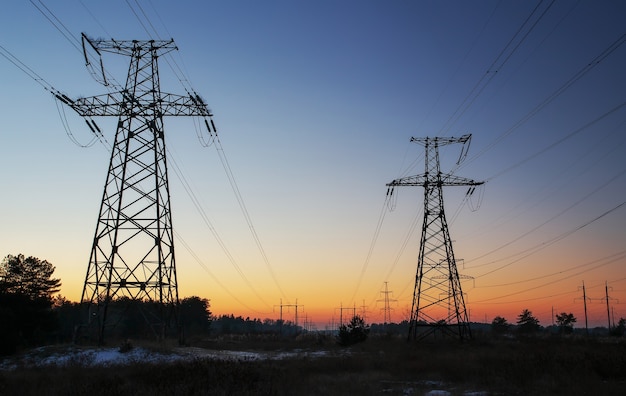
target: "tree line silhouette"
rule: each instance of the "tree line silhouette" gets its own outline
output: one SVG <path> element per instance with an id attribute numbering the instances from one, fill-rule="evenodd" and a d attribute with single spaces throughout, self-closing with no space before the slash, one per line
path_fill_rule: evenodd
<path id="1" fill-rule="evenodd" d="M 78 330 L 85 325 L 87 317 L 85 305 L 70 301 L 59 295 L 61 280 L 53 277 L 55 267 L 47 261 L 19 254 L 6 256 L 0 263 L 0 355 L 12 354 L 21 349 L 52 343 L 77 342 Z M 175 327 L 178 334 L 188 338 L 225 335 L 265 335 L 296 336 L 307 331 L 291 321 L 254 318 L 230 315 L 212 316 L 209 299 L 192 296 L 180 300 L 176 310 Z M 109 317 L 113 318 L 111 328 L 107 330 L 111 339 L 154 339 L 154 326 L 145 318 L 145 312 L 154 311 L 159 307 L 157 302 L 133 300 L 123 297 L 108 302 Z M 563 312 L 556 315 L 556 325 L 543 328 L 531 311 L 525 309 L 518 316 L 515 324 L 510 324 L 503 316 L 496 316 L 490 325 L 470 324 L 496 336 L 513 335 L 527 336 L 545 333 L 572 334 L 577 318 L 571 313 Z M 405 320 L 399 323 L 366 324 L 364 319 L 357 315 L 347 324 L 331 330 L 335 335 L 340 346 L 365 341 L 369 335 L 406 335 L 410 324 Z M 608 329 L 611 335 L 622 337 L 626 332 L 626 319 L 621 318 L 616 326 Z"/>

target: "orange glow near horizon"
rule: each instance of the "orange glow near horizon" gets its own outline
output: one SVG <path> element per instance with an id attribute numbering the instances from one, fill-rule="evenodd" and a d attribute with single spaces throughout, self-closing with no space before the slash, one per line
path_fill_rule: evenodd
<path id="1" fill-rule="evenodd" d="M 209 299 L 212 313 L 216 316 L 229 315 L 262 319 L 279 319 L 281 299 L 283 304 L 283 320 L 295 321 L 295 305 L 298 304 L 298 322 L 302 325 L 305 321 L 320 331 L 338 325 L 343 312 L 344 321 L 353 312 L 366 317 L 367 323 L 383 323 L 383 285 L 364 283 L 361 290 L 374 290 L 356 302 L 349 302 L 349 293 L 334 293 L 332 288 L 340 288 L 341 283 L 323 282 L 324 276 L 310 282 L 321 285 L 319 289 L 313 287 L 301 290 L 297 297 L 287 300 L 279 296 L 264 298 L 264 303 L 248 290 L 232 295 L 198 277 L 190 277 L 182 273 L 179 277 L 179 288 L 180 298 L 195 296 Z M 462 285 L 471 322 L 490 323 L 495 316 L 505 317 L 509 323 L 514 324 L 522 310 L 528 309 L 539 319 L 542 326 L 553 325 L 553 316 L 562 312 L 573 313 L 577 319 L 575 327 L 585 327 L 582 282 L 577 276 L 558 282 L 549 287 L 544 287 L 551 279 L 541 279 L 516 285 L 507 277 L 501 277 L 502 287 L 481 287 L 481 281 L 464 280 Z M 623 286 L 609 284 L 609 309 L 607 314 L 605 280 L 587 278 L 585 282 L 587 298 L 588 327 L 607 326 L 609 317 L 615 322 L 626 315 L 618 301 L 625 298 Z M 390 295 L 391 321 L 398 322 L 408 319 L 412 299 L 413 285 L 410 276 L 403 280 L 404 291 L 398 282 L 389 282 L 389 289 L 395 292 Z M 54 275 L 60 277 L 63 283 L 61 294 L 72 301 L 79 301 L 85 276 L 76 271 L 69 275 L 58 268 Z M 608 266 L 616 278 L 622 272 L 623 261 L 618 261 Z M 498 285 L 496 277 L 491 285 Z M 345 301 L 337 298 L 343 294 Z M 268 290 L 272 290 L 271 281 Z"/>
<path id="2" fill-rule="evenodd" d="M 541 2 L 453 1 L 294 1 L 271 7 L 253 0 L 249 8 L 235 2 L 158 2 L 134 14 L 130 2 L 45 2 L 60 25 L 53 25 L 32 2 L 7 2 L 0 16 L 0 76 L 2 115 L 0 170 L 0 255 L 22 254 L 50 261 L 62 283 L 61 294 L 75 302 L 81 298 L 118 121 L 116 116 L 94 116 L 90 122 L 50 94 L 52 85 L 69 98 L 117 98 L 116 82 L 126 81 L 130 58 L 108 52 L 86 69 L 80 33 L 119 40 L 142 40 L 173 35 L 179 49 L 159 58 L 158 77 L 162 91 L 184 99 L 187 92 L 196 92 L 212 111 L 213 127 L 191 116 L 163 117 L 179 298 L 194 296 L 210 299 L 213 314 L 278 319 L 280 304 L 299 305 L 299 319 L 313 322 L 318 329 L 336 325 L 352 308 L 370 323 L 384 321 L 384 288 L 387 283 L 393 323 L 410 317 L 424 210 L 424 186 L 399 186 L 389 195 L 387 185 L 394 180 L 425 174 L 425 149 L 411 138 L 471 136 L 471 143 L 442 145 L 439 155 L 442 176 L 486 182 L 474 189 L 447 185 L 443 191 L 445 212 L 470 321 L 490 323 L 497 315 L 514 324 L 522 309 L 528 309 L 547 327 L 558 312 L 574 313 L 577 327 L 585 327 L 584 305 L 586 301 L 589 327 L 602 326 L 626 316 L 626 138 L 624 1 Z M 108 88 L 98 76 L 100 66 L 107 72 Z M 295 306 L 282 314 L 292 321 Z M 102 133 L 94 136 L 92 121 Z"/>

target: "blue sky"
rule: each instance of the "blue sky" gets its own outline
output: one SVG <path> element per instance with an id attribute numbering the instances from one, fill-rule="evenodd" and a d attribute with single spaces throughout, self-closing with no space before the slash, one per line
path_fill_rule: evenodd
<path id="1" fill-rule="evenodd" d="M 488 183 L 480 192 L 480 208 L 475 211 L 463 201 L 466 188 L 445 190 L 446 207 L 457 258 L 464 258 L 463 273 L 477 279 L 463 283 L 473 320 L 505 315 L 511 322 L 524 307 L 533 310 L 546 325 L 553 307 L 583 316 L 579 288 L 584 280 L 595 302 L 590 311 L 596 323 L 605 324 L 604 283 L 609 282 L 615 316 L 625 316 L 626 284 L 623 253 L 626 231 L 626 177 L 626 112 L 625 45 L 620 44 L 597 64 L 591 62 L 626 33 L 626 5 L 618 1 L 477 1 L 168 2 L 164 1 L 34 1 L 6 4 L 0 18 L 0 45 L 69 97 L 88 96 L 106 92 L 86 71 L 82 55 L 43 14 L 56 17 L 71 35 L 121 39 L 174 38 L 180 50 L 170 58 L 211 107 L 224 150 L 277 282 L 273 280 L 256 246 L 214 148 L 203 148 L 197 140 L 192 119 L 166 119 L 165 126 L 171 161 L 181 168 L 211 221 L 246 276 L 248 283 L 235 270 L 198 214 L 180 180 L 171 173 L 174 224 L 180 237 L 202 261 L 200 265 L 179 242 L 176 250 L 180 294 L 210 298 L 214 312 L 270 317 L 281 298 L 294 302 L 296 298 L 319 327 L 331 320 L 340 305 L 367 305 L 368 315 L 380 317 L 380 293 L 386 280 L 398 302 L 393 308 L 396 321 L 404 316 L 412 296 L 420 223 L 407 240 L 414 217 L 420 219 L 423 193 L 419 188 L 401 188 L 394 212 L 385 210 L 385 184 L 396 178 L 423 172 L 423 147 L 408 142 L 411 136 L 448 136 L 473 135 L 468 157 L 456 174 Z M 110 153 L 101 143 L 82 149 L 67 138 L 53 96 L 4 58 L 0 58 L 2 125 L 0 132 L 1 160 L 0 254 L 30 254 L 53 262 L 63 282 L 63 294 L 77 300 L 82 288 Z M 184 93 L 172 67 L 160 61 L 162 90 Z M 65 109 L 75 138 L 83 143 L 92 139 L 82 119 Z M 111 55 L 104 57 L 105 65 L 122 82 L 125 78 L 127 59 Z M 441 152 L 444 170 L 450 170 L 461 148 L 453 147 Z M 97 120 L 109 141 L 113 141 L 114 120 Z M 379 219 L 383 219 L 379 236 L 373 241 Z M 515 36 L 529 15 L 529 23 Z"/>

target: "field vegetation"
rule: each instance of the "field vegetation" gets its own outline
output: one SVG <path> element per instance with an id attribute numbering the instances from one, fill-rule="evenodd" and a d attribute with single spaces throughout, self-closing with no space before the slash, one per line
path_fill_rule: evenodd
<path id="1" fill-rule="evenodd" d="M 427 340 L 409 344 L 404 337 L 372 336 L 364 342 L 347 347 L 340 347 L 334 336 L 308 335 L 287 338 L 252 336 L 209 338 L 197 341 L 194 349 L 221 349 L 255 351 L 324 351 L 318 355 L 303 354 L 281 359 L 223 359 L 197 358 L 155 363 L 148 361 L 128 365 L 86 366 L 79 361 L 64 366 L 24 367 L 0 372 L 0 394 L 41 395 L 290 395 L 424 394 L 432 390 L 444 390 L 454 394 L 512 394 L 622 395 L 626 385 L 626 343 L 620 338 L 537 337 L 476 339 L 462 343 L 455 340 Z M 162 353 L 175 347 L 156 343 L 153 347 Z"/>
<path id="2" fill-rule="evenodd" d="M 55 268 L 47 261 L 19 254 L 0 261 L 0 357 L 0 395 L 308 395 L 393 395 L 424 394 L 434 390 L 463 395 L 535 395 L 556 394 L 579 395 L 622 395 L 626 386 L 626 320 L 622 317 L 618 323 L 603 331 L 588 332 L 572 328 L 577 319 L 570 313 L 557 314 L 557 325 L 543 328 L 529 310 L 524 310 L 513 325 L 498 315 L 490 325 L 472 323 L 474 339 L 461 342 L 436 332 L 420 341 L 407 342 L 408 322 L 367 325 L 358 315 L 332 333 L 308 332 L 294 323 L 229 316 L 213 317 L 208 299 L 196 297 L 183 298 L 177 308 L 178 322 L 169 337 L 156 343 L 154 327 L 144 319 L 144 313 L 155 307 L 153 302 L 118 299 L 109 302 L 109 312 L 118 325 L 107 330 L 105 345 L 134 358 L 123 363 L 93 364 L 82 354 L 73 354 L 69 360 L 49 360 L 50 356 L 79 351 L 103 351 L 93 335 L 85 324 L 85 307 L 56 296 L 61 280 L 52 277 Z M 173 357 L 169 359 L 151 359 L 156 355 Z M 132 355 L 138 348 L 149 353 Z M 215 351 L 247 352 L 221 354 Z"/>

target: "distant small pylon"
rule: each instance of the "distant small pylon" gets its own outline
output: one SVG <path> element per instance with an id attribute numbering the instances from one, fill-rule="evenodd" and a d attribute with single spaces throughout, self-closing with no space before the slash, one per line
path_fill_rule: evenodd
<path id="1" fill-rule="evenodd" d="M 392 309 L 389 303 L 397 302 L 397 299 L 392 299 L 389 297 L 393 292 L 388 290 L 388 283 L 386 280 L 384 283 L 384 290 L 379 293 L 383 294 L 383 298 L 376 301 L 379 302 L 383 302 L 384 306 L 382 309 L 384 318 L 383 322 L 384 324 L 391 323 L 391 313 Z"/>

